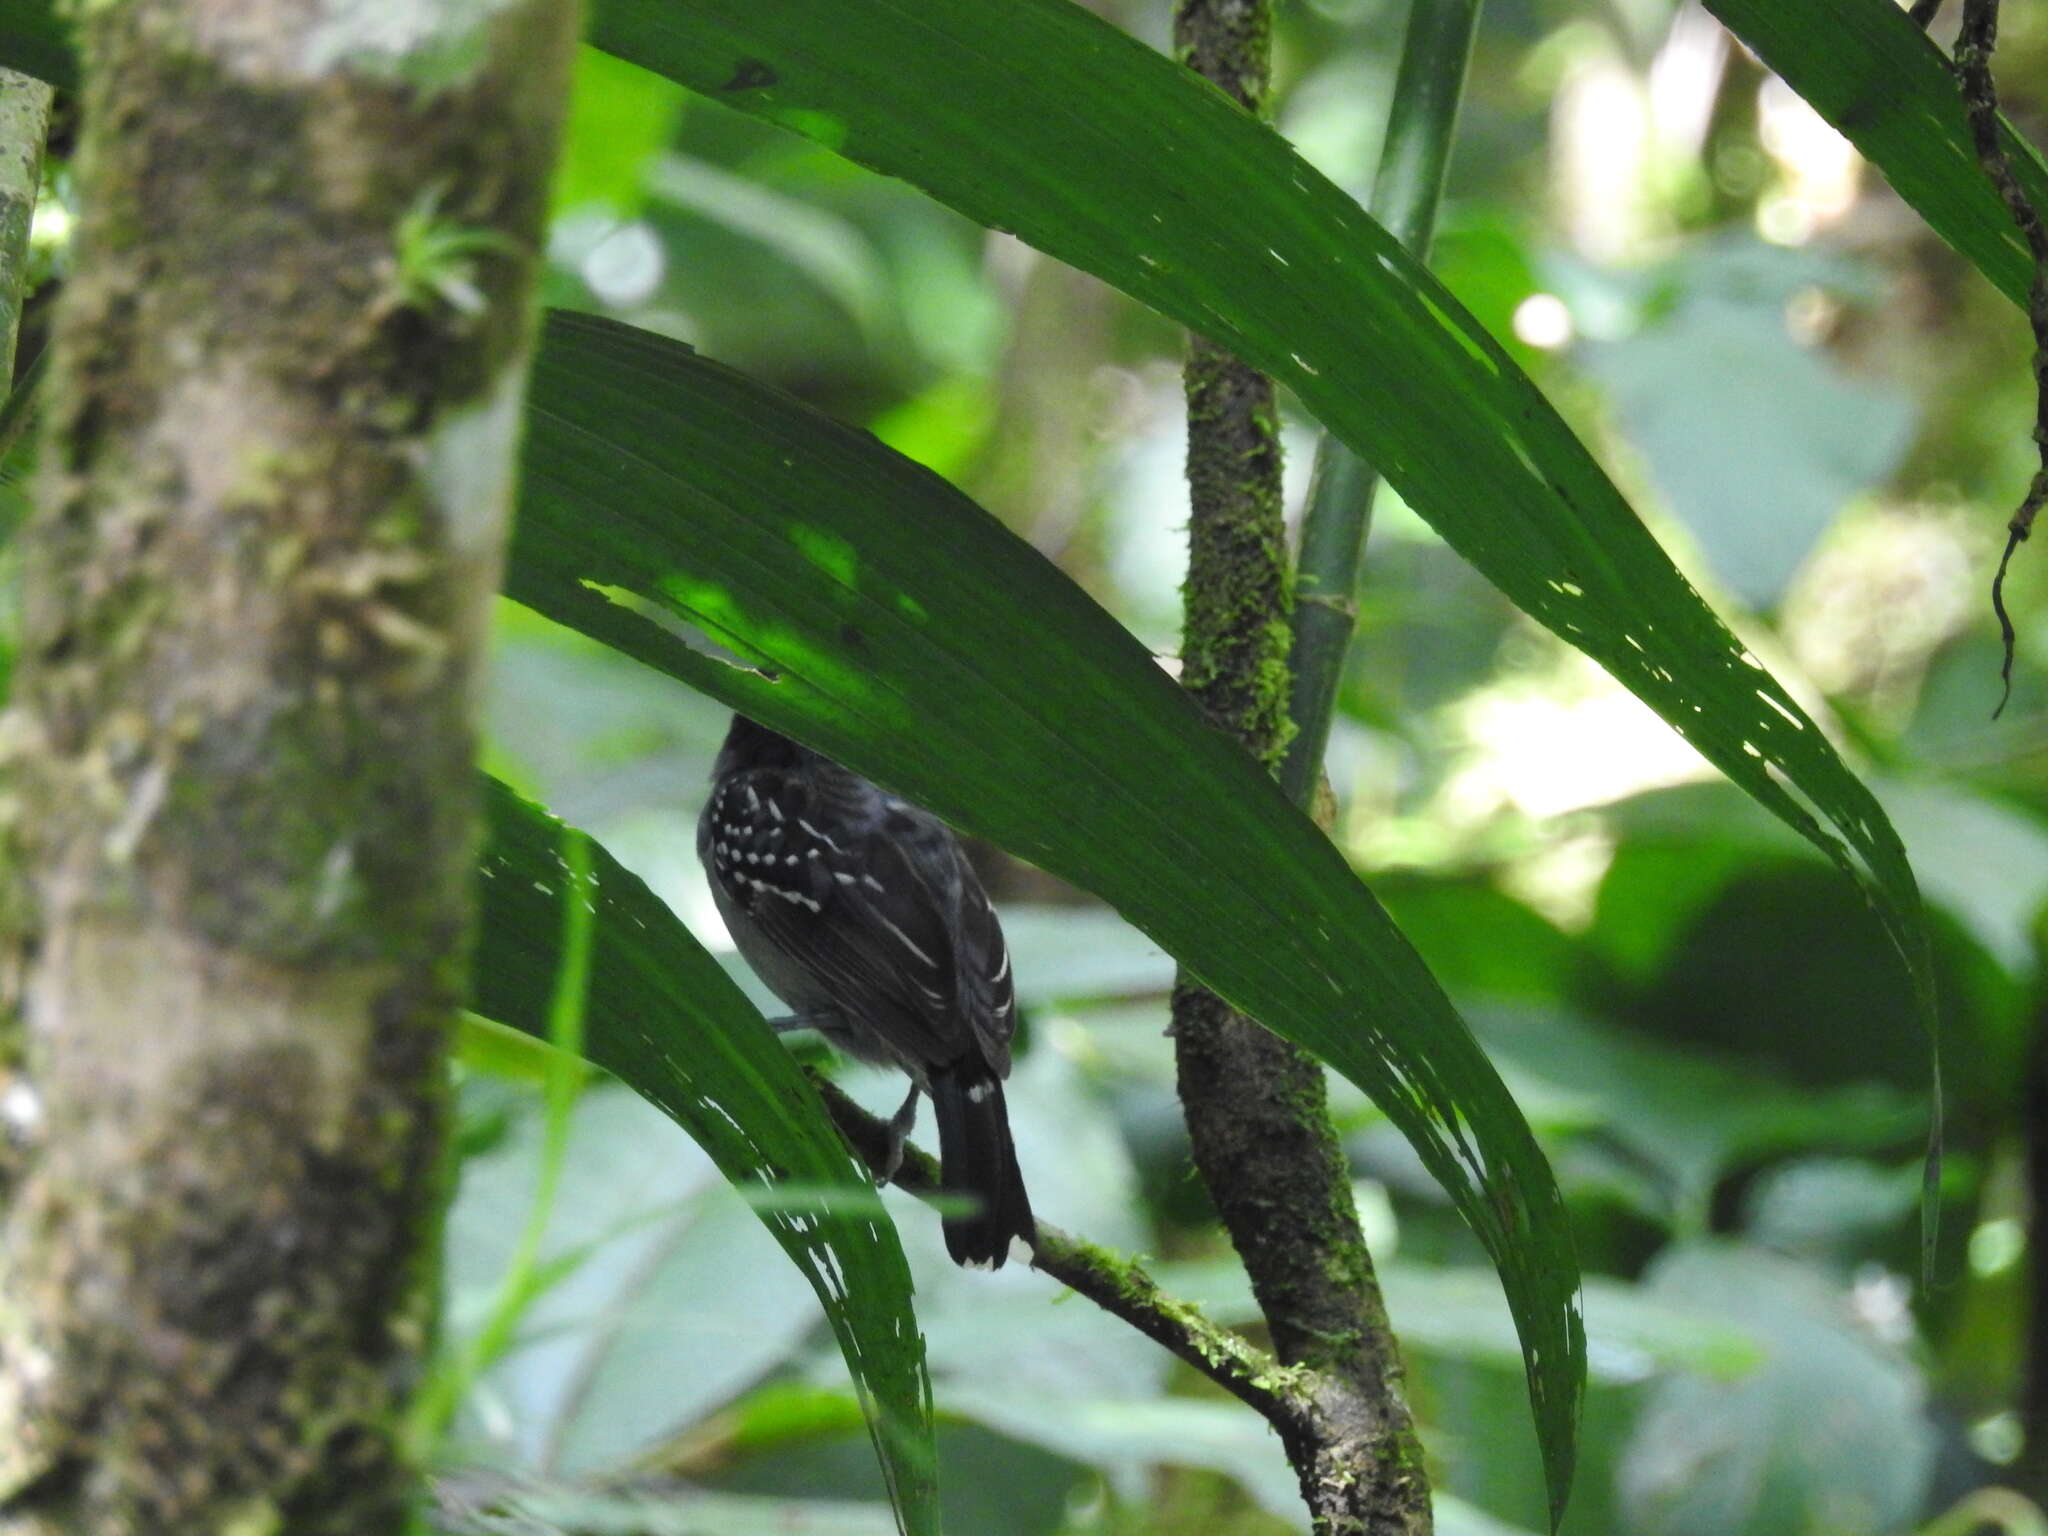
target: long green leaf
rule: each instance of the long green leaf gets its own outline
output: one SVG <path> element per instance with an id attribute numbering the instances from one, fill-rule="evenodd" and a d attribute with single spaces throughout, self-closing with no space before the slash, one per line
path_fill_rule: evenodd
<path id="1" fill-rule="evenodd" d="M 1927 1010 L 1927 971 L 1910 873 L 1883 816 L 1778 686 L 1746 658 L 1675 574 L 1596 468 L 1509 359 L 1355 207 L 1221 99 L 1063 0 L 858 0 L 761 6 L 741 0 L 613 0 L 599 7 L 597 39 L 616 52 L 915 182 L 984 222 L 1008 228 L 1223 340 L 1289 381 L 1344 440 L 1382 462 L 1398 488 L 1518 603 L 1607 665 L 1750 792 L 1845 865 L 1862 859 Z M 1963 142 L 1921 111 L 1933 99 L 1925 45 L 1913 76 L 1894 77 L 1873 63 L 1830 110 L 1854 138 L 1859 121 L 1899 115 L 1933 136 Z M 1812 54 L 1883 20 L 1884 0 L 1785 0 L 1785 45 Z M 1972 259 L 1994 264 L 2006 237 L 1980 197 L 1939 212 L 1901 176 L 1900 187 Z M 1763 29 L 1764 8 L 1722 0 L 1723 15 Z M 1911 86 L 1904 111 L 1890 113 L 1900 77 Z M 1821 827 L 1808 803 L 1842 832 L 1848 846 Z"/>
<path id="2" fill-rule="evenodd" d="M 1215 731 L 1129 634 L 1041 556 L 943 481 L 873 441 L 666 340 L 586 316 L 551 316 L 533 378 L 521 509 L 507 589 L 513 597 L 806 739 L 939 812 L 1103 895 L 1225 998 L 1316 1053 L 1372 1095 L 1405 1134 L 1490 1249 L 1523 1336 L 1541 1442 L 1559 1490 L 1567 1486 L 1584 1354 L 1569 1224 L 1549 1169 L 1510 1096 L 1423 964 L 1328 841 L 1233 744 Z M 706 654 L 705 636 L 753 666 Z"/>
<path id="3" fill-rule="evenodd" d="M 1999 196 L 1977 163 L 1956 78 L 1938 49 L 1893 0 L 1705 0 L 1706 7 L 1869 159 L 1930 227 L 2024 309 L 2032 271 L 2030 256 Z M 2032 146 L 2001 119 L 2001 136 L 2015 176 L 2037 207 L 2048 208 L 2048 169 Z"/>
<path id="4" fill-rule="evenodd" d="M 0 9 L 0 65 L 31 75 L 53 85 L 70 88 L 78 84 L 77 60 L 69 29 L 58 18 L 49 0 L 8 0 Z"/>
<path id="5" fill-rule="evenodd" d="M 1978 173 L 1955 80 L 1938 49 L 1893 0 L 1704 0 L 1709 10 L 1854 144 L 1933 229 L 2018 304 L 2024 305 L 2030 270 L 2026 251 L 1993 189 Z M 76 59 L 48 0 L 10 0 L 0 21 L 0 63 L 64 86 L 76 85 Z M 659 51 L 644 40 L 645 19 L 628 13 L 635 0 L 600 0 L 600 38 L 626 57 Z M 2017 178 L 2038 206 L 2048 206 L 2048 167 L 2035 147 L 2002 119 L 2002 136 Z"/>
<path id="6" fill-rule="evenodd" d="M 602 46 L 740 108 L 806 133 L 1108 279 L 1279 374 L 1514 601 L 1607 666 L 1749 792 L 1848 868 L 1860 857 L 1931 1022 L 1931 980 L 1910 871 L 1884 815 L 1774 680 L 1753 665 L 1675 573 L 1603 476 L 1510 358 L 1366 216 L 1272 136 L 1198 82 L 1065 0 L 860 0 L 762 5 L 753 0 L 600 0 L 592 28 Z M 1932 226 L 2017 300 L 2026 288 L 2025 255 L 1973 160 L 1952 82 L 1935 51 L 1889 0 L 1712 0 L 1712 9 L 1871 157 Z M 48 0 L 13 0 L 0 27 L 0 61 L 68 78 Z M 2007 130 L 2022 186 L 2048 202 L 2048 176 L 2035 152 Z M 1830 836 L 1808 805 L 1843 833 Z"/>
<path id="7" fill-rule="evenodd" d="M 1016 234 L 1217 340 L 1290 385 L 1336 436 L 1370 461 L 1444 538 L 1526 612 L 1597 660 L 1749 793 L 1866 883 L 1933 1028 L 1932 970 L 1917 892 L 1902 846 L 1878 804 L 1783 687 L 1741 647 L 1683 579 L 1587 451 L 1509 354 L 1384 230 L 1273 133 L 1188 72 L 1068 0 L 847 0 L 762 5 L 758 0 L 599 0 L 592 41 L 727 104 L 812 137 L 852 159 L 906 179 L 976 220 Z"/>
<path id="8" fill-rule="evenodd" d="M 886 1482 L 907 1536 L 938 1536 L 932 1414 L 922 1339 L 911 1310 L 911 1279 L 896 1234 L 864 1170 L 849 1156 L 807 1080 L 736 985 L 641 882 L 593 844 L 595 927 L 583 1027 L 585 1053 L 683 1126 L 743 1192 L 784 1184 L 847 1191 L 843 1207 L 809 1198 L 785 1209 L 762 1199 L 755 1208 L 816 1292 L 866 1405 Z M 493 780 L 486 786 L 490 841 L 481 864 L 481 937 L 473 971 L 473 1007 L 480 1013 L 546 1040 L 551 992 L 562 961 L 562 824 Z"/>

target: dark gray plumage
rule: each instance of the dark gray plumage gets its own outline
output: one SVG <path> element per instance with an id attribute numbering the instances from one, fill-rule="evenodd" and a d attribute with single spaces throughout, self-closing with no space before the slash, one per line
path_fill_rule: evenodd
<path id="1" fill-rule="evenodd" d="M 860 1059 L 899 1067 L 914 1085 L 893 1125 L 899 1144 L 909 1129 L 920 1089 L 935 1102 L 944 1189 L 976 1199 L 979 1209 L 943 1223 L 950 1254 L 961 1265 L 1001 1267 L 1014 1237 L 1032 1241 L 1035 1229 L 1013 1147 L 1001 1085 L 1007 1072 L 1016 1011 L 1009 955 L 994 911 L 952 832 L 933 816 L 772 730 L 736 715 L 714 770 L 712 793 L 698 824 L 698 850 L 720 910 L 745 959 L 796 1014 L 789 1024 L 818 1028 L 832 1043 Z"/>

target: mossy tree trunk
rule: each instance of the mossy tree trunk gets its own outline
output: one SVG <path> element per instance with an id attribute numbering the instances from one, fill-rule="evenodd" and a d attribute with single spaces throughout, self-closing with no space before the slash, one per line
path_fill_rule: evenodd
<path id="1" fill-rule="evenodd" d="M 76 265 L 58 312 L 15 700 L 4 727 L 10 998 L 22 1018 L 39 1139 L 9 1206 L 0 1258 L 0 1533 L 382 1533 L 404 1528 L 409 1490 L 400 1414 L 431 1329 L 431 1258 L 442 1184 L 446 1030 L 464 989 L 474 841 L 473 744 L 481 649 L 506 535 L 544 208 L 575 33 L 574 0 L 104 0 L 80 9 L 85 72 Z"/>
<path id="2" fill-rule="evenodd" d="M 1428 1481 L 1403 1393 L 1401 1364 L 1359 1226 L 1346 1161 L 1328 1112 L 1324 1074 L 1316 1058 L 1237 1013 L 1185 976 L 1172 999 L 1177 1078 L 1197 1168 L 1242 1259 L 1281 1363 L 1310 1368 L 1315 1411 L 1280 1431 L 1318 1536 L 1425 1536 L 1432 1528 Z M 1186 365 L 1191 510 L 1182 677 L 1211 718 L 1268 767 L 1277 771 L 1293 731 L 1288 718 L 1291 585 L 1282 503 L 1279 425 L 1272 380 L 1197 334 Z M 1182 60 L 1254 113 L 1263 113 L 1270 72 L 1271 0 L 1179 0 L 1174 39 Z"/>

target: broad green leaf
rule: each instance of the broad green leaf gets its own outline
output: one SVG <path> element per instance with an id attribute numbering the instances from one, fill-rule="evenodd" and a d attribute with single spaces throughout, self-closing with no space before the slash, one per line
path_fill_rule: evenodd
<path id="1" fill-rule="evenodd" d="M 1299 1485 L 1271 1428 L 1232 1402 L 1172 1396 L 1051 1393 L 985 1382 L 962 1386 L 949 1395 L 949 1409 L 1015 1440 L 1040 1446 L 1078 1462 L 1103 1468 L 1126 1485 L 1142 1482 L 1150 1468 L 1161 1465 L 1206 1467 L 1231 1477 L 1276 1519 L 1298 1523 L 1302 1506 Z"/>
<path id="2" fill-rule="evenodd" d="M 1762 1365 L 1767 1353 L 1755 1334 L 1726 1320 L 1711 1309 L 1661 1301 L 1637 1284 L 1593 1276 L 1584 1284 L 1590 1370 L 1595 1379 L 1627 1385 L 1666 1371 L 1688 1371 L 1716 1380 L 1736 1380 Z M 1416 1264 L 1398 1260 L 1376 1265 L 1392 1311 L 1400 1320 L 1404 1348 L 1510 1366 L 1518 1350 L 1511 1319 L 1501 1305 L 1498 1288 L 1483 1268 Z M 1171 1293 L 1200 1307 L 1211 1320 L 1227 1326 L 1257 1326 L 1261 1313 L 1240 1268 L 1233 1264 L 1203 1260 L 1154 1267 L 1154 1278 Z"/>
<path id="3" fill-rule="evenodd" d="M 78 82 L 77 62 L 69 27 L 59 20 L 49 0 L 10 0 L 0 11 L 0 65 L 23 72 L 60 87 L 75 87 Z"/>
<path id="4" fill-rule="evenodd" d="M 908 1536 L 937 1536 L 931 1410 L 922 1343 L 911 1309 L 911 1280 L 895 1233 L 866 1174 L 848 1154 L 803 1074 L 736 987 L 665 906 L 600 848 L 592 847 L 598 918 L 584 1026 L 586 1054 L 688 1130 L 732 1183 L 744 1191 L 787 1185 L 842 1188 L 848 1199 L 830 1208 L 758 1206 L 759 1215 L 816 1291 L 853 1377 L 870 1404 L 871 1426 L 887 1482 Z M 482 860 L 480 944 L 472 974 L 475 1011 L 545 1039 L 547 1003 L 560 949 L 561 823 L 492 780 L 487 797 L 490 841 Z"/>
<path id="5" fill-rule="evenodd" d="M 1786 328 L 1786 305 L 1803 288 L 1843 296 L 1871 286 L 1853 264 L 1740 236 L 1696 244 L 1675 260 L 1624 278 L 1625 290 L 1653 298 L 1630 333 L 1580 348 L 1587 371 L 1604 385 L 1618 425 L 1642 454 L 1650 478 L 1699 543 L 1703 557 L 1729 591 L 1756 613 L 1774 610 L 1814 546 L 1852 498 L 1886 482 L 1913 442 L 1919 412 L 1906 390 L 1851 373 L 1796 339 Z"/>
<path id="6" fill-rule="evenodd" d="M 1554 1006 L 1480 1005 L 1471 1011 L 1482 1038 L 1506 1068 L 1582 1096 L 1592 1107 L 1597 1125 L 1668 1195 L 1670 1217 L 1686 1234 L 1706 1230 L 1713 1191 L 1719 1179 L 1742 1162 L 1815 1146 L 1882 1149 L 1906 1143 L 1925 1129 L 1921 1102 L 1882 1083 L 1862 1082 L 1824 1088 L 1783 1083 L 1734 1061 L 1700 1051 L 1681 1051 L 1631 1032 L 1575 1016 Z"/>
<path id="7" fill-rule="evenodd" d="M 1379 468 L 1405 501 L 1520 607 L 1605 666 L 1738 784 L 1868 886 L 1904 961 L 1926 1026 L 1935 1024 L 1931 973 L 1913 873 L 1883 811 L 1785 689 L 1745 651 L 1686 583 L 1584 447 L 1506 350 L 1360 207 L 1220 93 L 1069 0 L 835 0 L 830 4 L 759 4 L 757 0 L 599 0 L 591 40 L 731 106 L 802 133 L 851 159 L 912 182 L 973 219 L 1009 231 L 1223 343 L 1289 385 L 1339 439 Z"/>
<path id="8" fill-rule="evenodd" d="M 2024 306 L 2031 273 L 2030 257 L 1996 193 L 1978 169 L 1954 76 L 1940 51 L 1893 0 L 1706 0 L 1706 7 L 1876 165 L 1900 196 L 2014 302 Z M 78 82 L 67 30 L 56 20 L 50 0 L 11 0 L 0 22 L 0 62 L 65 87 Z M 683 72 L 657 61 L 690 39 L 666 44 L 656 35 L 658 0 L 599 0 L 595 34 L 608 48 L 678 78 Z M 2001 136 L 2016 176 L 2037 206 L 2048 206 L 2048 169 L 2037 150 L 2001 118 Z M 881 166 L 914 182 L 920 178 L 903 166 Z M 927 110 L 958 111 L 957 100 Z"/>
<path id="9" fill-rule="evenodd" d="M 1862 1259 L 1883 1249 L 1888 1239 L 1910 1215 L 1919 1196 L 1916 1171 L 1854 1157 L 1821 1154 L 1777 1164 L 1758 1177 L 1743 1194 L 1744 1230 L 1750 1239 L 1768 1251 L 1804 1259 L 1839 1273 L 1851 1272 Z"/>
<path id="10" fill-rule="evenodd" d="M 670 81 L 588 46 L 578 49 L 570 108 L 555 178 L 553 204 L 561 212 L 600 210 L 615 221 L 637 217 L 646 202 L 646 175 L 652 161 L 670 144 L 687 97 Z"/>
<path id="11" fill-rule="evenodd" d="M 1706 7 L 1881 171 L 1896 192 L 1944 239 L 2024 309 L 2032 273 L 2030 254 L 1998 195 L 1977 162 L 1956 77 L 1938 48 L 1893 0 L 1705 0 Z M 2001 118 L 2001 136 L 2009 164 L 2037 208 L 2048 208 L 2048 170 L 2037 151 Z"/>
<path id="12" fill-rule="evenodd" d="M 819 1315 L 803 1272 L 785 1260 L 753 1209 L 684 1130 L 623 1084 L 604 1079 L 575 1104 L 537 1268 L 552 1282 L 523 1300 L 514 1347 L 497 1356 L 480 1381 L 494 1405 L 490 1438 L 516 1453 L 521 1467 L 570 1476 L 621 1475 L 659 1443 L 704 1421 L 769 1373 L 790 1363 L 818 1332 Z M 497 1142 L 467 1157 L 446 1226 L 447 1328 L 460 1335 L 492 1300 L 516 1254 L 548 1151 L 540 1116 L 516 1099 Z"/>
<path id="13" fill-rule="evenodd" d="M 1941 1437 L 1926 1411 L 1927 1385 L 1905 1350 L 1881 1337 L 1866 1315 L 1877 1302 L 1853 1296 L 1827 1274 L 1762 1250 L 1726 1241 L 1676 1246 L 1659 1255 L 1644 1282 L 1651 1297 L 1712 1312 L 1765 1341 L 1765 1366 L 1735 1384 L 1672 1375 L 1654 1385 L 1644 1399 L 1616 1481 L 1627 1529 L 1648 1536 L 1716 1536 L 1745 1531 L 1894 1531 L 1911 1529 L 1922 1512 Z"/>
<path id="14" fill-rule="evenodd" d="M 1373 1097 L 1411 1141 L 1489 1248 L 1523 1335 L 1541 1439 L 1558 1489 L 1566 1486 L 1584 1355 L 1569 1227 L 1550 1171 L 1500 1080 L 1420 960 L 1326 838 L 1233 743 L 1212 729 L 1139 644 L 1057 569 L 943 481 L 886 448 L 672 342 L 588 316 L 552 316 L 536 367 L 509 595 L 821 747 L 973 831 L 1101 894 L 1224 997 L 1318 1054 Z M 705 653 L 705 636 L 752 666 Z"/>

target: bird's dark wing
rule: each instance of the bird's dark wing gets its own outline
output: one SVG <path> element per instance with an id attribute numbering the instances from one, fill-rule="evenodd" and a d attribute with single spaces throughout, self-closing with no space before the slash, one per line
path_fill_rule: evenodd
<path id="1" fill-rule="evenodd" d="M 955 929 L 955 966 L 962 1012 L 970 1024 L 985 1059 L 999 1076 L 1008 1076 L 1009 1044 L 1016 1025 L 1015 991 L 1009 950 L 991 902 L 956 842 L 951 847 L 959 868 Z"/>
<path id="2" fill-rule="evenodd" d="M 707 865 L 729 901 L 740 907 L 768 941 L 816 979 L 851 1023 L 876 1032 L 891 1051 L 925 1068 L 951 1063 L 971 1048 L 976 1038 L 962 1014 L 942 875 L 935 890 L 922 840 L 902 844 L 872 823 L 847 817 L 829 796 L 815 794 L 795 776 L 766 771 L 737 775 L 725 781 L 706 816 Z"/>

